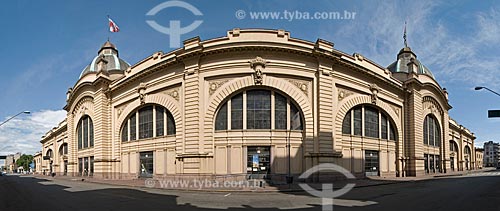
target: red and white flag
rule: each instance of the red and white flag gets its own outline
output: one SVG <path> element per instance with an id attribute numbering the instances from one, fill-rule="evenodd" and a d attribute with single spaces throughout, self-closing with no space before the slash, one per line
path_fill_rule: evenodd
<path id="1" fill-rule="evenodd" d="M 112 32 L 119 32 L 119 30 L 120 30 L 118 26 L 112 19 L 108 17 L 109 23 L 109 31 Z"/>

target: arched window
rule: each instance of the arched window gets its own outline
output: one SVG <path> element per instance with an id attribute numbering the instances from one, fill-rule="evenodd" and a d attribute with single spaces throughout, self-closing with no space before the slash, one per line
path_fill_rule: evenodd
<path id="1" fill-rule="evenodd" d="M 149 138 L 156 137 L 161 137 L 167 135 L 174 135 L 176 132 L 175 126 L 175 122 L 173 116 L 167 109 L 162 106 L 158 105 L 147 105 L 140 108 L 130 114 L 129 118 L 123 123 L 121 131 L 121 140 L 124 142 L 129 141 Z"/>
<path id="2" fill-rule="evenodd" d="M 50 149 L 46 152 L 46 156 L 52 158 L 53 157 L 53 153 L 52 149 Z"/>
<path id="3" fill-rule="evenodd" d="M 342 133 L 348 135 L 366 136 L 367 137 L 385 139 L 397 141 L 397 136 L 394 123 L 386 114 L 382 112 L 377 108 L 367 105 L 360 105 L 362 106 L 357 106 L 348 111 L 346 115 L 343 120 L 342 127 Z"/>
<path id="4" fill-rule="evenodd" d="M 59 149 L 59 155 L 64 155 L 68 154 L 68 145 L 69 144 L 65 143 L 61 145 Z"/>
<path id="5" fill-rule="evenodd" d="M 301 112 L 295 104 L 292 99 L 274 91 L 268 90 L 259 90 L 249 90 L 239 93 L 228 100 L 220 106 L 215 119 L 215 130 L 229 130 L 246 129 L 272 129 L 285 130 L 289 129 L 294 130 L 302 130 L 303 128 Z"/>
<path id="6" fill-rule="evenodd" d="M 78 150 L 87 148 L 92 147 L 94 146 L 94 142 L 93 125 L 92 119 L 87 115 L 83 117 L 82 117 L 79 122 L 77 128 Z"/>
<path id="7" fill-rule="evenodd" d="M 424 124 L 424 131 L 423 129 L 424 137 L 424 144 L 426 145 L 440 147 L 441 140 L 441 136 L 439 123 L 436 118 L 432 115 L 428 115 L 425 117 Z"/>
<path id="8" fill-rule="evenodd" d="M 452 140 L 448 141 L 450 142 L 450 150 L 451 152 L 455 152 L 458 153 L 458 146 L 456 142 Z"/>

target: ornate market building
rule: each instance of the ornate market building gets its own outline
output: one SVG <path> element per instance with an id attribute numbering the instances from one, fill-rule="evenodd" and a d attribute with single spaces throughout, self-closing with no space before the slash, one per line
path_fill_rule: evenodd
<path id="1" fill-rule="evenodd" d="M 395 57 L 396 61 L 386 68 L 358 54 L 349 55 L 334 48 L 334 43 L 319 39 L 315 43 L 291 37 L 289 32 L 283 30 L 235 29 L 227 32 L 227 36 L 203 41 L 197 37 L 185 40 L 183 47 L 168 53 L 157 52 L 135 64 L 130 65 L 119 57 L 118 48 L 108 41 L 104 44 L 90 64 L 85 67 L 75 85 L 67 91 L 66 111 L 68 117 L 41 139 L 43 160 L 39 171 L 53 172 L 57 175 L 80 176 L 92 176 L 98 178 L 125 179 L 144 177 L 166 178 L 183 176 L 196 178 L 221 177 L 281 179 L 290 173 L 295 177 L 319 163 L 334 163 L 342 166 L 358 177 L 370 176 L 402 177 L 441 173 L 471 169 L 475 166 L 474 134 L 451 118 L 448 112 L 451 108 L 446 90 L 440 86 L 429 69 L 424 66 L 409 47 L 404 47 Z"/>

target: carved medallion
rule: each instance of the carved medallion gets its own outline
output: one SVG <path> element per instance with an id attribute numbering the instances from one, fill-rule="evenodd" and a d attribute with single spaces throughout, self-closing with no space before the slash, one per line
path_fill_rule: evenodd
<path id="1" fill-rule="evenodd" d="M 262 85 L 263 81 L 263 71 L 265 67 L 268 62 L 264 59 L 258 56 L 256 58 L 249 61 L 251 68 L 254 69 L 255 73 L 254 74 L 254 81 L 256 85 Z"/>

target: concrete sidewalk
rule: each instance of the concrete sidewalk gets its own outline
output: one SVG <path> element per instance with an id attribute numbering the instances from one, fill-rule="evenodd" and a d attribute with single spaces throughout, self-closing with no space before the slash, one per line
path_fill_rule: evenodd
<path id="1" fill-rule="evenodd" d="M 35 177 L 50 180 L 57 180 L 80 181 L 110 185 L 160 189 L 169 190 L 198 191 L 215 192 L 301 192 L 305 190 L 297 184 L 275 184 L 271 185 L 260 181 L 241 181 L 237 182 L 233 181 L 212 181 L 208 180 L 200 181 L 176 180 L 146 179 L 118 180 L 104 179 L 100 179 L 88 177 L 80 177 L 58 176 L 53 177 L 42 175 L 34 175 Z M 368 177 L 363 179 L 343 180 L 328 182 L 328 184 L 332 184 L 333 189 L 340 189 L 349 184 L 355 184 L 354 188 L 376 186 L 407 182 L 411 182 L 459 176 L 493 170 L 493 169 L 484 168 L 479 170 L 465 171 L 435 174 L 416 177 Z M 309 186 L 305 189 L 312 189 L 321 190 L 324 183 L 303 183 Z"/>

